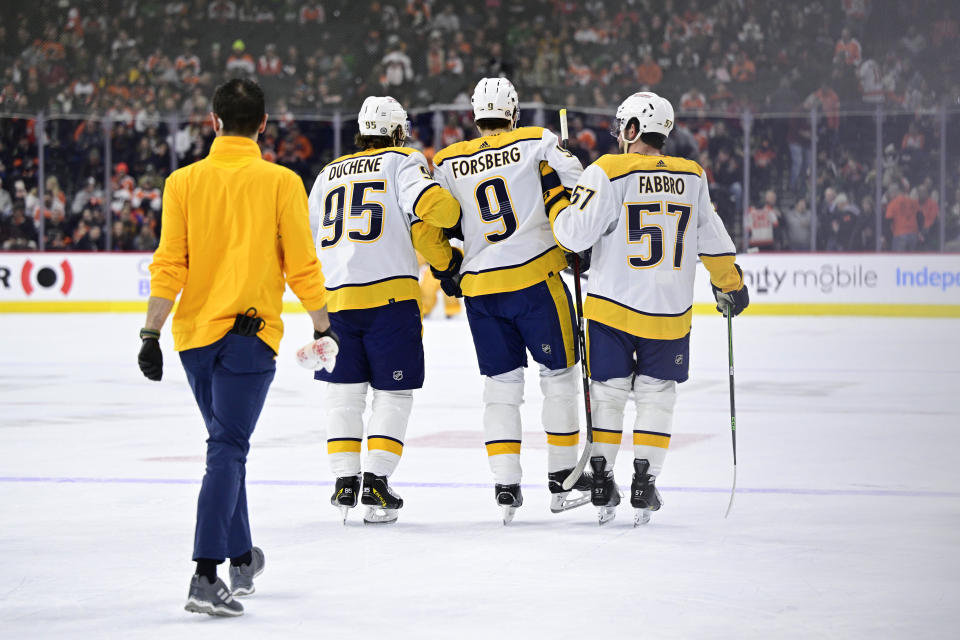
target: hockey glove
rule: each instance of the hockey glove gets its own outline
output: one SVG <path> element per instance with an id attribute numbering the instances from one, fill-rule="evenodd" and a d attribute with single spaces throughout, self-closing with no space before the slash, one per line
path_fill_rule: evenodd
<path id="1" fill-rule="evenodd" d="M 592 248 L 589 248 L 579 253 L 565 252 L 565 256 L 569 267 L 572 272 L 574 264 L 574 256 L 579 255 L 580 261 L 580 267 L 579 271 L 581 275 L 587 272 L 590 267 L 592 255 Z"/>
<path id="2" fill-rule="evenodd" d="M 431 266 L 431 272 L 433 276 L 439 280 L 443 291 L 447 296 L 459 298 L 463 296 L 460 286 L 461 277 L 460 270 L 464 258 L 463 253 L 459 248 L 453 247 L 452 250 L 453 255 L 447 268 L 442 271 L 438 270 Z"/>
<path id="3" fill-rule="evenodd" d="M 551 223 L 562 210 L 570 204 L 569 199 L 569 193 L 566 188 L 562 185 L 560 178 L 556 171 L 545 161 L 540 161 L 540 177 L 543 199 L 547 216 Z"/>
<path id="4" fill-rule="evenodd" d="M 458 219 L 457 223 L 452 227 L 443 229 L 443 233 L 447 238 L 449 240 L 457 239 L 462 241 L 464 238 L 462 230 L 462 219 Z"/>
<path id="5" fill-rule="evenodd" d="M 717 310 L 721 313 L 725 313 L 728 306 L 732 311 L 733 316 L 739 315 L 749 304 L 749 297 L 748 290 L 745 283 L 740 289 L 724 293 L 720 289 L 711 282 L 711 286 L 717 303 Z M 734 265 L 742 280 L 742 270 L 738 265 Z"/>
<path id="6" fill-rule="evenodd" d="M 301 348 L 296 353 L 297 363 L 308 370 L 318 371 L 323 369 L 331 373 L 335 366 L 339 348 L 339 339 L 336 333 L 329 327 L 324 332 L 314 330 L 314 340 Z"/>
<path id="7" fill-rule="evenodd" d="M 160 332 L 155 330 L 147 329 L 141 329 L 140 334 L 142 345 L 138 357 L 138 363 L 141 371 L 146 378 L 153 381 L 158 381 L 162 380 L 163 360 L 162 352 L 159 343 Z"/>

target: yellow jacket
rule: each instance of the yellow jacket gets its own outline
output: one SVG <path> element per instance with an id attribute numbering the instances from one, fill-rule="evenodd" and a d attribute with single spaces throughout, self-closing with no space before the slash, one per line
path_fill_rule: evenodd
<path id="1" fill-rule="evenodd" d="M 176 351 L 208 346 L 221 338 L 232 328 L 236 315 L 254 306 L 266 324 L 258 336 L 276 353 L 284 330 L 280 315 L 286 282 L 308 310 L 320 310 L 326 303 L 324 281 L 310 231 L 306 193 L 301 179 L 290 170 L 263 160 L 257 143 L 247 137 L 217 136 L 207 158 L 171 173 L 164 187 L 161 237 L 151 265 L 151 296 L 173 300 L 183 291 L 172 323 Z"/>

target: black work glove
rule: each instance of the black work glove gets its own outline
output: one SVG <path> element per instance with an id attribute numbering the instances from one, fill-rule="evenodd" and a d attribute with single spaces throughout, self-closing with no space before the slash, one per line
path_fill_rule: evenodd
<path id="1" fill-rule="evenodd" d="M 581 275 L 588 271 L 591 264 L 592 252 L 592 248 L 589 248 L 579 253 L 564 253 L 569 267 L 572 272 L 574 265 L 574 257 L 578 255 L 580 259 L 580 267 L 579 271 Z"/>
<path id="2" fill-rule="evenodd" d="M 452 250 L 453 255 L 448 266 L 445 270 L 438 270 L 431 266 L 431 273 L 440 281 L 441 287 L 444 293 L 449 296 L 459 298 L 464 296 L 460 287 L 461 275 L 459 272 L 463 261 L 463 253 L 459 248 L 453 247 Z"/>
<path id="3" fill-rule="evenodd" d="M 322 338 L 327 337 L 331 338 L 337 345 L 339 348 L 340 342 L 338 335 L 333 331 L 332 326 L 331 326 L 326 329 L 327 330 L 321 331 L 314 330 L 313 335 L 314 340 L 318 340 Z"/>
<path id="4" fill-rule="evenodd" d="M 138 357 L 138 362 L 140 369 L 146 378 L 153 381 L 160 381 L 162 378 L 163 364 L 163 358 L 161 349 L 159 343 L 159 331 L 147 329 L 141 329 L 140 334 L 142 345 Z"/>
<path id="5" fill-rule="evenodd" d="M 711 282 L 711 285 L 715 299 L 718 303 L 716 308 L 720 312 L 725 314 L 728 305 L 732 310 L 732 315 L 737 317 L 749 304 L 749 297 L 748 290 L 745 284 L 739 289 L 734 291 L 724 293 L 720 289 Z M 742 278 L 742 270 L 736 263 L 734 266 Z"/>

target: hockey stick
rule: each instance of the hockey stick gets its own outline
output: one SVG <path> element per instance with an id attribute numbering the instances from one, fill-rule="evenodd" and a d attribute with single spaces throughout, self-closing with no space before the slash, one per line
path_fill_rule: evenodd
<path id="1" fill-rule="evenodd" d="M 593 443 L 592 418 L 588 371 L 586 362 L 587 354 L 585 344 L 585 334 L 582 304 L 581 279 L 581 263 L 579 254 L 574 254 L 573 265 L 576 311 L 578 328 L 577 335 L 581 359 L 581 367 L 586 420 L 587 441 L 583 451 L 574 469 L 564 480 L 561 486 L 564 491 L 570 491 L 581 476 L 590 457 Z M 567 114 L 565 109 L 559 110 L 561 137 L 561 145 L 565 147 L 568 137 Z"/>
<path id="2" fill-rule="evenodd" d="M 733 505 L 736 486 L 736 471 L 737 467 L 736 440 L 736 422 L 735 399 L 734 365 L 733 354 L 733 341 L 732 320 L 733 314 L 732 304 L 727 303 L 725 315 L 727 320 L 728 346 L 728 364 L 731 428 L 733 459 L 733 481 L 729 503 L 724 518 L 728 517 Z"/>

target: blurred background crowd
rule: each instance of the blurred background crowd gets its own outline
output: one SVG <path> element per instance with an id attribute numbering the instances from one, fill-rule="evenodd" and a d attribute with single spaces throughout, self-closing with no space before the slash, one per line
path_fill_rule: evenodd
<path id="1" fill-rule="evenodd" d="M 649 87 L 672 101 L 679 115 L 667 152 L 695 159 L 707 170 L 717 208 L 742 249 L 846 251 L 960 250 L 960 6 L 953 0 L 807 0 L 798 4 L 749 0 L 526 0 L 465 3 L 441 0 L 382 0 L 370 2 L 279 0 L 54 0 L 0 4 L 0 249 L 153 251 L 158 240 L 163 181 L 170 171 L 204 156 L 214 135 L 207 120 L 214 86 L 231 76 L 253 77 L 266 88 L 271 121 L 260 143 L 265 157 L 297 170 L 309 187 L 317 171 L 336 154 L 350 152 L 357 108 L 367 94 L 392 94 L 412 113 L 412 143 L 428 153 L 475 134 L 468 100 L 476 79 L 494 74 L 511 78 L 521 95 L 521 124 L 555 125 L 555 105 L 571 109 L 571 148 L 586 164 L 613 148 L 607 127 L 618 102 L 634 91 Z"/>

